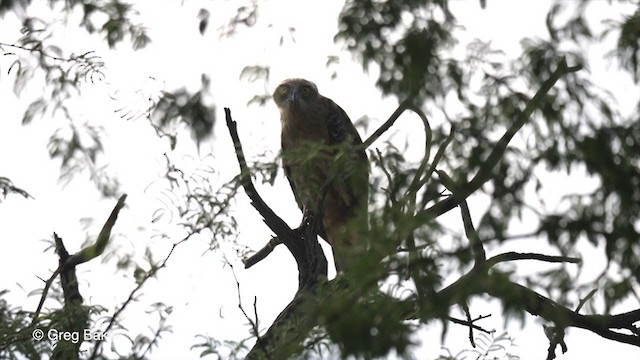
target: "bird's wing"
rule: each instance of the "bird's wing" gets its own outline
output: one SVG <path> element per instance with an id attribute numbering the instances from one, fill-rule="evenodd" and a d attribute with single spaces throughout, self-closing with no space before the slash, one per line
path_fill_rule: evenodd
<path id="1" fill-rule="evenodd" d="M 294 179 L 293 181 L 291 166 L 287 164 L 283 156 L 283 167 L 285 175 L 289 183 L 293 193 L 296 201 L 300 209 L 300 210 L 304 212 L 304 205 L 297 190 Z M 324 239 L 328 241 L 328 236 L 327 238 L 326 232 L 322 224 L 318 230 L 318 235 Z M 287 150 L 283 142 L 283 152 Z"/>
<path id="2" fill-rule="evenodd" d="M 366 203 L 368 182 L 368 160 L 364 149 L 358 149 L 353 160 L 353 166 L 349 166 L 353 171 L 347 172 L 345 176 L 334 180 L 333 190 L 341 197 L 346 204 L 350 206 L 362 202 Z M 334 145 L 341 144 L 350 137 L 352 147 L 363 144 L 358 132 L 346 113 L 342 108 L 330 99 L 326 99 L 333 110 L 328 113 L 325 119 L 329 137 L 329 144 Z M 358 194 L 354 194 L 354 190 L 358 190 Z"/>

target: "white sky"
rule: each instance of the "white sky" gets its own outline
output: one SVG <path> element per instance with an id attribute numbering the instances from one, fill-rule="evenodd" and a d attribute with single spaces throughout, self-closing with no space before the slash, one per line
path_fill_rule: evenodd
<path id="1" fill-rule="evenodd" d="M 241 30 L 232 39 L 220 39 L 215 31 L 219 23 L 233 15 L 237 2 L 217 2 L 206 37 L 199 37 L 196 17 L 201 1 L 140 1 L 136 3 L 153 41 L 148 48 L 134 53 L 126 43 L 109 52 L 101 39 L 77 33 L 77 16 L 66 30 L 60 23 L 55 37 L 67 54 L 96 50 L 108 65 L 105 83 L 83 86 L 83 96 L 72 102 L 79 120 L 104 126 L 108 170 L 116 174 L 129 197 L 115 228 L 110 248 L 141 261 L 146 246 L 150 246 L 157 260 L 165 257 L 172 244 L 183 235 L 164 220 L 152 225 L 153 210 L 163 205 L 158 201 L 167 142 L 158 140 L 143 120 L 125 121 L 112 111 L 123 104 L 108 97 L 116 91 L 122 94 L 186 86 L 193 91 L 199 87 L 200 73 L 207 73 L 212 78 L 212 97 L 218 109 L 214 140 L 203 145 L 200 154 L 213 153 L 218 181 L 227 181 L 238 172 L 221 108 L 230 106 L 249 159 L 267 151 L 275 156 L 279 146 L 279 122 L 276 106 L 245 106 L 250 97 L 263 91 L 262 85 L 238 80 L 244 65 L 271 65 L 271 89 L 283 78 L 304 77 L 316 82 L 321 92 L 337 101 L 355 120 L 366 115 L 377 121 L 383 121 L 397 106 L 397 99 L 383 98 L 375 88 L 375 69 L 367 75 L 333 39 L 341 2 L 261 1 L 257 27 Z M 0 61 L 0 101 L 4 118 L 0 126 L 0 174 L 31 193 L 36 200 L 26 200 L 14 195 L 0 204 L 0 238 L 6 250 L 0 254 L 0 274 L 0 289 L 11 289 L 8 300 L 29 310 L 36 307 L 39 296 L 27 296 L 30 291 L 43 287 L 40 278 L 48 278 L 58 261 L 51 252 L 43 254 L 45 245 L 41 241 L 55 231 L 63 238 L 69 251 L 77 251 L 88 235 L 95 237 L 116 201 L 102 200 L 84 174 L 65 187 L 58 183 L 59 164 L 49 160 L 46 146 L 48 137 L 62 122 L 58 119 L 37 119 L 31 127 L 19 125 L 25 106 L 41 90 L 37 84 L 30 85 L 20 99 L 12 93 L 13 76 L 6 76 L 7 63 Z M 250 330 L 238 308 L 234 278 L 219 254 L 207 253 L 208 239 L 194 239 L 178 248 L 165 269 L 144 287 L 141 302 L 128 307 L 122 320 L 131 336 L 155 326 L 157 319 L 144 313 L 151 302 L 162 301 L 174 307 L 168 322 L 174 333 L 166 335 L 151 357 L 157 359 L 198 357 L 190 348 L 196 341 L 195 334 L 206 334 L 219 340 L 247 338 Z M 452 10 L 466 30 L 458 35 L 462 44 L 476 37 L 487 40 L 511 57 L 519 56 L 519 40 L 525 36 L 546 36 L 544 20 L 550 1 L 502 1 L 488 0 L 488 8 L 481 12 L 477 1 L 451 2 Z M 261 329 L 265 329 L 294 295 L 298 277 L 292 256 L 281 246 L 263 262 L 246 271 L 226 248 L 240 282 L 244 306 L 250 310 L 256 296 Z M 97 259 L 78 268 L 82 293 L 88 303 L 105 305 L 111 313 L 135 287 L 131 272 L 116 272 L 114 258 L 105 263 Z M 570 351 L 560 359 L 615 358 L 640 358 L 640 350 L 631 346 L 613 343 L 585 331 L 570 328 L 566 340 Z M 523 329 L 515 322 L 506 327 L 518 346 L 510 351 L 525 359 L 544 359 L 548 343 L 538 323 L 531 316 Z M 601 59 L 601 49 L 593 49 L 592 74 L 595 82 L 614 91 L 624 113 L 631 110 L 633 97 L 625 96 L 634 84 Z M 257 250 L 269 239 L 270 233 L 242 194 L 236 201 L 234 211 L 240 222 L 239 242 Z M 297 224 L 300 216 L 285 179 L 280 175 L 274 189 L 263 185 L 259 189 L 267 202 L 292 225 Z M 436 358 L 440 351 L 440 326 L 432 323 L 418 338 L 424 344 L 415 350 L 416 358 Z M 590 189 L 595 183 L 587 179 L 554 175 L 547 190 L 552 201 L 570 188 Z M 477 300 L 471 304 L 473 314 L 494 314 L 480 325 L 502 331 L 503 322 L 497 302 Z M 423 144 L 420 132 L 414 131 L 419 122 L 409 114 L 398 121 L 394 139 L 403 142 L 408 133 L 410 143 Z M 446 345 L 455 353 L 468 347 L 467 328 L 450 325 Z M 180 137 L 177 150 L 170 157 L 184 167 L 194 162 L 184 156 L 197 154 L 187 135 Z M 9 14 L 0 23 L 0 42 L 10 43 L 19 37 L 19 24 Z M 586 272 L 597 273 L 605 263 L 600 251 L 585 246 Z M 546 252 L 539 242 L 516 242 L 499 251 L 524 250 Z M 594 2 L 590 15 L 598 19 L 614 16 L 605 2 Z M 469 202 L 476 222 L 486 205 L 481 197 Z M 442 217 L 450 227 L 463 228 L 456 210 Z M 279 35 L 289 27 L 296 27 L 295 41 L 285 38 L 283 47 L 278 45 Z M 516 264 L 520 274 L 540 269 L 541 264 L 529 262 Z M 338 55 L 341 63 L 330 71 L 325 67 L 326 55 Z M 170 231 L 171 241 L 151 237 L 158 229 Z M 79 219 L 91 217 L 96 220 L 85 228 Z M 617 311 L 627 311 L 639 306 L 629 303 Z M 407 156 L 416 160 L 422 148 Z M 339 74 L 336 80 L 329 79 L 333 69 Z M 434 118 L 432 127 L 444 120 Z M 43 6 L 43 17 L 51 15 Z M 265 31 L 268 22 L 275 26 Z"/>

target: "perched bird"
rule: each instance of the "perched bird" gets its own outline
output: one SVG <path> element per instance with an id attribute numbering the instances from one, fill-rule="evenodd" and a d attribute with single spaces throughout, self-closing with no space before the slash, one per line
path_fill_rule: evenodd
<path id="1" fill-rule="evenodd" d="M 281 137 L 283 167 L 299 206 L 303 212 L 308 211 L 315 213 L 323 186 L 327 186 L 323 207 L 323 228 L 318 232 L 332 246 L 337 272 L 343 272 L 348 268 L 350 260 L 357 256 L 366 245 L 359 236 L 366 227 L 367 219 L 368 177 L 369 163 L 364 149 L 355 147 L 363 143 L 356 129 L 343 109 L 330 99 L 320 95 L 315 84 L 303 79 L 289 79 L 284 81 L 276 88 L 273 97 L 280 111 L 282 128 Z"/>

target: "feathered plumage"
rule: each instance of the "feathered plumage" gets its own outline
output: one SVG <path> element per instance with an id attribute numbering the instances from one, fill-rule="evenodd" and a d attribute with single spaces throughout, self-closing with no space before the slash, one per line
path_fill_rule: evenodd
<path id="1" fill-rule="evenodd" d="M 315 83 L 302 79 L 287 79 L 276 88 L 273 97 L 281 113 L 283 166 L 299 206 L 302 210 L 307 209 L 315 212 L 322 186 L 332 176 L 324 203 L 323 229 L 319 233 L 332 245 L 337 271 L 343 271 L 348 267 L 349 259 L 365 246 L 359 235 L 366 228 L 368 189 L 368 161 L 364 149 L 355 149 L 362 141 L 356 129 L 343 109 L 330 99 L 319 94 Z M 343 154 L 339 162 L 337 158 L 339 153 Z"/>

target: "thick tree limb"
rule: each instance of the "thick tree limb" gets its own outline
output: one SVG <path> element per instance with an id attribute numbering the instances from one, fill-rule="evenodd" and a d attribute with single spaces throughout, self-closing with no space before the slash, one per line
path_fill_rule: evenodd
<path id="1" fill-rule="evenodd" d="M 299 276 L 299 288 L 292 301 L 279 315 L 264 335 L 259 337 L 256 344 L 247 355 L 246 359 L 285 358 L 291 353 L 285 344 L 298 347 L 301 341 L 293 341 L 290 337 L 291 329 L 299 330 L 313 325 L 302 326 L 301 322 L 309 321 L 309 317 L 305 317 L 301 309 L 309 295 L 315 293 L 320 280 L 327 277 L 327 261 L 317 238 L 319 227 L 318 223 L 322 218 L 322 207 L 318 206 L 313 214 L 309 209 L 305 209 L 303 223 L 300 228 L 293 230 L 263 201 L 251 180 L 250 171 L 247 165 L 237 130 L 237 123 L 232 119 L 230 109 L 225 108 L 226 122 L 230 134 L 234 144 L 236 155 L 240 168 L 240 182 L 251 201 L 252 206 L 260 213 L 265 223 L 276 235 L 260 252 L 244 262 L 246 267 L 253 265 L 268 255 L 279 242 L 284 243 L 296 260 Z M 308 330 L 297 332 L 303 339 L 306 335 Z M 327 185 L 323 183 L 323 190 L 327 189 Z M 322 204 L 321 198 L 318 204 Z"/>
<path id="2" fill-rule="evenodd" d="M 605 338 L 616 341 L 640 347 L 640 334 L 634 331 L 634 323 L 640 322 L 640 309 L 615 315 L 582 315 L 532 290 L 513 282 L 497 271 L 488 272 L 490 266 L 496 263 L 495 259 L 504 259 L 508 257 L 515 259 L 533 259 L 545 261 L 552 259 L 558 261 L 560 257 L 545 257 L 539 254 L 524 254 L 507 256 L 503 254 L 487 260 L 484 266 L 474 268 L 453 283 L 439 291 L 434 299 L 409 299 L 413 304 L 413 311 L 406 315 L 407 320 L 419 318 L 424 321 L 437 317 L 437 313 L 430 314 L 420 313 L 419 309 L 434 307 L 448 307 L 466 300 L 475 295 L 487 294 L 506 303 L 519 308 L 553 323 L 560 328 L 576 327 L 591 331 Z M 614 329 L 627 329 L 632 335 L 614 331 Z M 427 303 L 420 306 L 415 303 L 421 301 Z"/>
<path id="3" fill-rule="evenodd" d="M 237 123 L 232 119 L 230 108 L 225 108 L 226 123 L 234 145 L 236 155 L 240 168 L 240 182 L 250 200 L 253 207 L 260 213 L 265 223 L 276 235 L 279 240 L 287 247 L 294 257 L 298 266 L 299 276 L 299 288 L 313 287 L 319 277 L 327 277 L 327 260 L 317 239 L 315 220 L 311 219 L 313 226 L 305 226 L 302 230 L 294 231 L 267 205 L 258 193 L 251 179 L 250 172 L 246 162 L 241 143 L 237 130 Z M 270 250 L 264 250 L 263 255 L 267 256 Z"/>
<path id="4" fill-rule="evenodd" d="M 54 233 L 55 248 L 59 258 L 60 278 L 64 298 L 63 311 L 65 315 L 62 320 L 58 323 L 58 330 L 66 332 L 82 334 L 87 324 L 89 315 L 87 309 L 82 306 L 83 299 L 79 291 L 75 265 L 67 266 L 70 256 L 62 240 L 58 235 Z M 60 339 L 53 350 L 52 355 L 52 359 L 60 359 L 68 360 L 79 359 L 80 347 L 84 339 L 80 336 L 77 341 L 71 341 L 67 339 Z"/>
<path id="5" fill-rule="evenodd" d="M 486 293 L 500 299 L 511 301 L 518 298 L 518 304 L 525 310 L 533 315 L 537 315 L 555 324 L 559 327 L 575 327 L 589 330 L 605 338 L 616 341 L 640 347 L 640 336 L 636 335 L 630 335 L 614 331 L 611 329 L 631 329 L 634 323 L 640 321 L 640 309 L 625 313 L 614 315 L 583 315 L 573 311 L 539 294 L 534 291 L 523 286 L 512 282 L 508 282 L 501 284 L 493 280 L 486 289 Z"/>

